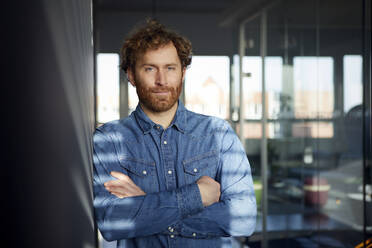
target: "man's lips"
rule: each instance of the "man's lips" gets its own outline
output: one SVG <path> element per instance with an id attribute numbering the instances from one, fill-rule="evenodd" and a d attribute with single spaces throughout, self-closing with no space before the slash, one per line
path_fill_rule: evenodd
<path id="1" fill-rule="evenodd" d="M 164 96 L 169 94 L 171 92 L 168 90 L 152 90 L 151 92 L 156 95 L 160 96 Z"/>
<path id="2" fill-rule="evenodd" d="M 159 98 L 162 99 L 167 99 L 169 94 L 169 92 L 155 92 L 157 93 L 154 92 L 153 94 L 154 96 Z"/>
<path id="3" fill-rule="evenodd" d="M 154 93 L 168 93 L 170 91 L 151 91 Z"/>

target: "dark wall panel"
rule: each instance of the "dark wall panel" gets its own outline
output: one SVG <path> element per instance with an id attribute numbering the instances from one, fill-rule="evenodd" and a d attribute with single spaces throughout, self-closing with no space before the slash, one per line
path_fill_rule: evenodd
<path id="1" fill-rule="evenodd" d="M 92 26 L 92 5 L 90 0 L 36 1 L 17 0 L 8 2 L 1 8 L 2 28 L 2 63 L 1 103 L 2 179 L 2 225 L 5 230 L 2 235 L 0 247 L 96 247 L 96 236 L 93 218 L 91 176 L 91 136 L 94 124 L 94 111 L 93 104 L 94 96 Z"/>
<path id="2" fill-rule="evenodd" d="M 193 53 L 196 55 L 230 55 L 234 53 L 233 28 L 219 27 L 218 24 L 221 17 L 221 13 L 212 13 L 194 12 L 190 13 L 174 12 L 159 12 L 157 18 L 161 23 L 187 37 L 193 43 Z M 145 19 L 151 17 L 151 13 L 145 12 L 120 12 L 100 11 L 98 8 L 97 23 L 96 27 L 97 33 L 97 44 L 98 52 L 119 52 L 123 42 L 135 25 L 143 23 Z"/>

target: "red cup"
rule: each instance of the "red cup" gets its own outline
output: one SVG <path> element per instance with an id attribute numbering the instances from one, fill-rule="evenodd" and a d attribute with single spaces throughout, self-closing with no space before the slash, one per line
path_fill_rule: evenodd
<path id="1" fill-rule="evenodd" d="M 327 202 L 328 198 L 328 194 L 330 187 L 326 179 L 322 178 L 315 177 L 305 178 L 304 188 L 305 202 L 307 205 L 320 206 L 324 206 Z"/>

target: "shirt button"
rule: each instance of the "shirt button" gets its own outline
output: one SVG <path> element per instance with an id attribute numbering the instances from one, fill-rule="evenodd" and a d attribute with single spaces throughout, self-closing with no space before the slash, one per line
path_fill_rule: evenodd
<path id="1" fill-rule="evenodd" d="M 174 229 L 172 228 L 169 230 L 172 234 L 174 231 Z"/>
<path id="2" fill-rule="evenodd" d="M 172 233 L 172 235 L 170 235 L 170 238 L 174 238 L 175 237 Z"/>
<path id="3" fill-rule="evenodd" d="M 167 143 L 167 141 L 162 142 L 166 145 Z"/>
<path id="4" fill-rule="evenodd" d="M 192 233 L 192 236 L 195 237 L 196 237 L 196 233 Z"/>
<path id="5" fill-rule="evenodd" d="M 168 230 L 174 229 L 170 226 L 169 225 Z"/>
<path id="6" fill-rule="evenodd" d="M 193 169 L 194 172 L 198 172 L 198 169 L 196 168 Z"/>
<path id="7" fill-rule="evenodd" d="M 157 129 L 160 129 L 160 126 L 156 126 Z"/>
<path id="8" fill-rule="evenodd" d="M 142 173 L 145 175 L 147 174 L 147 171 L 145 170 L 144 169 Z"/>
<path id="9" fill-rule="evenodd" d="M 168 170 L 168 174 L 172 174 L 172 171 L 170 170 Z"/>

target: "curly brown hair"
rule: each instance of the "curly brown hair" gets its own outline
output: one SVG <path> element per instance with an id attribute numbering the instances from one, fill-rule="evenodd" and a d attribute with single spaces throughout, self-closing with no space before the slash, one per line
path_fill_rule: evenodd
<path id="1" fill-rule="evenodd" d="M 122 47 L 121 52 L 121 67 L 126 73 L 129 68 L 134 70 L 135 63 L 137 58 L 145 53 L 149 49 L 154 50 L 166 45 L 172 42 L 176 49 L 181 62 L 182 68 L 186 68 L 187 66 L 191 64 L 192 56 L 192 46 L 189 40 L 173 31 L 167 29 L 161 24 L 155 20 L 148 19 L 145 26 L 139 28 L 134 30 L 131 34 L 125 41 Z"/>

